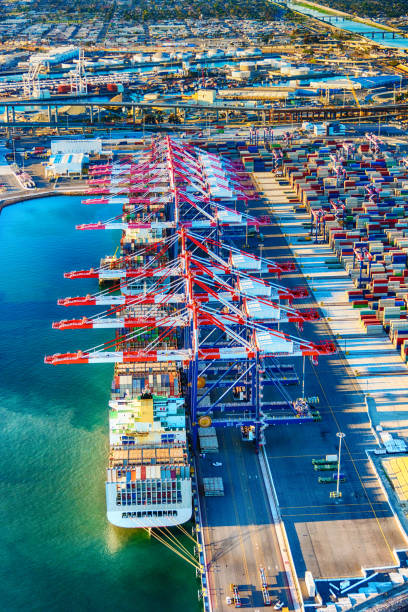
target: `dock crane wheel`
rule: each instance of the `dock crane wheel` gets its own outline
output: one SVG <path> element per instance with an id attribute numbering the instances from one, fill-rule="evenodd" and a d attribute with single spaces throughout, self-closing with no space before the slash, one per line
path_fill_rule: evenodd
<path id="1" fill-rule="evenodd" d="M 200 427 L 205 428 L 210 427 L 212 422 L 212 421 L 210 416 L 203 416 L 198 419 L 198 423 Z"/>

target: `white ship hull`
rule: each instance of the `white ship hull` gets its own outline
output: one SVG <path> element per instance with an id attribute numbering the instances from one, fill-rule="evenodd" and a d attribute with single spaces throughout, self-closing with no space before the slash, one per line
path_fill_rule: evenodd
<path id="1" fill-rule="evenodd" d="M 106 491 L 107 517 L 110 523 L 118 527 L 135 529 L 140 528 L 169 527 L 178 525 L 187 522 L 192 517 L 192 504 L 191 481 L 189 479 L 182 482 L 182 502 L 177 504 L 136 504 L 116 505 L 116 485 L 113 483 L 106 483 Z"/>

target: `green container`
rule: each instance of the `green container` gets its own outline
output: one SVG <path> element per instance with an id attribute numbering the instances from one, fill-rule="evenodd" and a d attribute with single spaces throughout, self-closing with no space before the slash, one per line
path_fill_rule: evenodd
<path id="1" fill-rule="evenodd" d="M 332 471 L 337 469 L 338 465 L 337 463 L 328 463 L 326 464 L 322 464 L 314 465 L 314 470 L 317 471 Z"/>

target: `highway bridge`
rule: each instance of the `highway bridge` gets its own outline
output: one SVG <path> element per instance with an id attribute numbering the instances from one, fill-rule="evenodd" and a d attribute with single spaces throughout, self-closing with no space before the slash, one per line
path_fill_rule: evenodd
<path id="1" fill-rule="evenodd" d="M 400 38 L 403 33 L 395 30 L 380 29 L 380 25 L 377 29 L 367 30 L 354 30 L 352 31 L 346 30 L 349 34 L 353 34 L 370 38 L 375 39 L 375 38 L 384 39 L 391 39 Z M 345 17 L 333 15 L 327 15 L 323 14 L 318 17 L 319 20 L 344 30 L 342 23 Z"/>
<path id="2" fill-rule="evenodd" d="M 348 15 L 345 13 L 342 15 L 330 14 L 322 12 L 316 12 L 312 15 L 297 10 L 291 6 L 291 10 L 317 23 L 320 22 L 327 24 L 333 28 L 339 29 L 351 35 L 355 35 L 376 40 L 380 40 L 400 38 L 407 38 L 406 33 L 402 31 L 393 29 L 382 29 L 380 23 L 376 29 L 374 25 L 372 30 L 364 29 L 351 31 L 345 28 L 343 24 L 344 20 L 349 20 L 357 22 L 352 15 Z M 287 5 L 276 0 L 273 3 L 283 8 Z M 310 8 L 314 8 L 311 5 Z"/>
<path id="3" fill-rule="evenodd" d="M 153 123 L 152 116 L 158 111 L 181 114 L 184 118 L 183 126 L 217 123 L 226 124 L 230 123 L 259 122 L 266 125 L 282 125 L 307 121 L 352 121 L 362 119 L 369 121 L 378 121 L 379 119 L 397 117 L 404 118 L 408 117 L 408 103 L 398 104 L 394 103 L 358 106 L 353 105 L 317 107 L 313 106 L 272 107 L 263 105 L 252 107 L 243 106 L 237 103 L 228 103 L 224 102 L 214 105 L 207 103 L 194 103 L 182 101 L 126 102 L 86 102 L 86 100 L 54 100 L 29 101 L 29 107 L 42 113 L 37 122 L 35 114 L 23 115 L 28 104 L 28 100 L 0 102 L 5 110 L 0 122 L 0 129 L 18 128 L 28 130 L 39 128 L 81 128 L 88 127 L 105 129 L 111 127 L 116 129 L 121 127 L 128 128 L 134 125 L 148 125 Z M 71 115 L 66 113 L 67 106 L 81 110 L 81 114 Z M 113 114 L 106 119 L 106 111 Z"/>

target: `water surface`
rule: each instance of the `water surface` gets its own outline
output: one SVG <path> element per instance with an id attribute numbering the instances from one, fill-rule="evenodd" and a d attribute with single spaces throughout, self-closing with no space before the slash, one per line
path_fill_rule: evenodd
<path id="1" fill-rule="evenodd" d="M 62 272 L 96 265 L 101 256 L 114 252 L 119 238 L 118 232 L 81 232 L 74 229 L 75 224 L 106 219 L 118 213 L 116 207 L 84 206 L 78 197 L 55 197 L 35 200 L 6 208 L 0 216 L 0 343 L 1 366 L 0 387 L 0 462 L 2 469 L 0 481 L 0 509 L 2 520 L 0 535 L 0 612 L 29 611 L 111 611 L 131 612 L 197 610 L 197 584 L 191 567 L 146 534 L 116 529 L 105 518 L 104 482 L 108 448 L 107 406 L 113 369 L 111 365 L 45 366 L 42 361 L 45 354 L 80 348 L 89 348 L 110 337 L 108 331 L 81 330 L 68 332 L 50 329 L 52 320 L 77 316 L 96 311 L 56 306 L 57 297 L 81 295 L 97 290 L 95 280 L 64 280 Z"/>
<path id="2" fill-rule="evenodd" d="M 337 27 L 352 33 L 357 32 L 362 34 L 367 33 L 366 39 L 372 40 L 376 43 L 386 47 L 408 49 L 408 38 L 398 35 L 392 38 L 392 33 L 380 25 L 376 26 L 345 18 L 329 13 L 326 15 L 321 11 L 316 10 L 311 7 L 301 5 L 291 1 L 287 6 L 303 14 L 312 16 L 318 19 L 323 19 L 329 17 L 336 20 L 331 23 Z M 385 37 L 382 36 L 385 31 Z"/>

